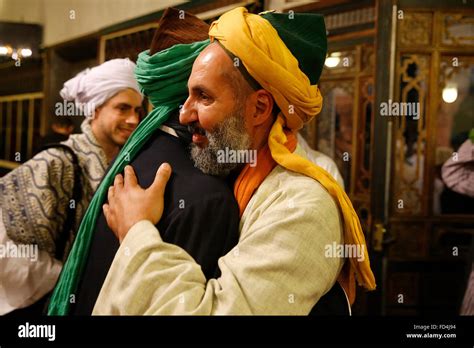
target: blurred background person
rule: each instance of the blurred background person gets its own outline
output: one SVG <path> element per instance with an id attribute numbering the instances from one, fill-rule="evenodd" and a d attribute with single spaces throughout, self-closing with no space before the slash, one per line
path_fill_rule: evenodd
<path id="1" fill-rule="evenodd" d="M 56 117 L 51 124 L 50 131 L 46 136 L 42 137 L 38 146 L 39 152 L 45 146 L 49 144 L 53 144 L 63 142 L 61 141 L 66 141 L 69 137 L 74 131 L 74 124 L 70 117 L 64 116 Z"/>

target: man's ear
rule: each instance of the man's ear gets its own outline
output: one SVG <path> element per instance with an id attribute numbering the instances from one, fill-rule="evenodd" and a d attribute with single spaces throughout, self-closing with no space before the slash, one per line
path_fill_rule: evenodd
<path id="1" fill-rule="evenodd" d="M 255 112 L 252 118 L 252 125 L 255 126 L 261 125 L 263 123 L 268 120 L 269 117 L 272 117 L 272 113 L 274 102 L 272 95 L 268 91 L 261 89 L 256 91 L 254 97 L 256 102 L 255 107 Z"/>
<path id="2" fill-rule="evenodd" d="M 92 119 L 93 120 L 97 119 L 99 114 L 100 114 L 101 109 L 102 111 L 102 106 L 97 107 L 94 111 L 94 113 Z"/>

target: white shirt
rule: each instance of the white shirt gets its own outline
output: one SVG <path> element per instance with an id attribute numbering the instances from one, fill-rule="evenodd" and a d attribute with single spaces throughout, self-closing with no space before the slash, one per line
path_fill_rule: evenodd
<path id="1" fill-rule="evenodd" d="M 62 268 L 62 262 L 51 257 L 47 252 L 39 250 L 36 245 L 24 245 L 20 248 L 7 236 L 2 217 L 2 211 L 0 208 L 0 315 L 4 315 L 16 309 L 23 308 L 28 306 L 34 303 L 54 288 Z M 28 254 L 24 251 L 28 250 Z"/>

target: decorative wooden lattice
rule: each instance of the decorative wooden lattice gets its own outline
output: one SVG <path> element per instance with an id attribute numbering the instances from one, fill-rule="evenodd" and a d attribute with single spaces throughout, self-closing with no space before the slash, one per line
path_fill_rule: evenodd
<path id="1" fill-rule="evenodd" d="M 101 62 L 104 61 L 116 58 L 128 58 L 135 62 L 137 59 L 139 53 L 145 50 L 149 49 L 154 34 L 157 27 L 157 23 L 154 23 L 146 25 L 104 36 L 101 39 L 100 58 Z"/>
<path id="2" fill-rule="evenodd" d="M 305 128 L 310 135 L 313 126 L 316 130 L 313 136 L 318 150 L 332 157 L 336 163 L 344 179 L 345 189 L 351 198 L 364 230 L 368 233 L 372 222 L 370 205 L 373 139 L 374 109 L 374 46 L 365 44 L 345 48 L 328 54 L 339 59 L 339 63 L 330 68 L 326 67 L 323 71 L 320 86 L 324 101 L 321 113 L 314 122 L 316 126 L 310 125 Z"/>
<path id="3" fill-rule="evenodd" d="M 43 98 L 43 93 L 33 93 L 0 97 L 0 137 L 2 140 L 0 143 L 0 168 L 4 168 L 11 169 L 31 158 L 34 152 L 35 142 L 39 136 L 40 120 L 39 116 L 41 111 Z"/>
<path id="4" fill-rule="evenodd" d="M 424 163 L 426 159 L 426 134 L 425 109 L 429 79 L 430 56 L 415 54 L 408 54 L 401 57 L 399 69 L 400 74 L 399 91 L 399 104 L 398 116 L 393 108 L 388 107 L 392 112 L 391 116 L 395 118 L 395 170 L 393 174 L 394 184 L 393 198 L 394 202 L 394 213 L 402 215 L 416 215 L 422 213 L 424 189 Z M 413 110 L 418 107 L 418 114 L 414 115 Z M 407 107 L 402 110 L 403 104 Z"/>

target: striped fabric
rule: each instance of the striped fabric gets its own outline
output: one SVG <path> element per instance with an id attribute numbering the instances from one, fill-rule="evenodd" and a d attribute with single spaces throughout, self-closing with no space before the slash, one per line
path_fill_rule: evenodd
<path id="1" fill-rule="evenodd" d="M 470 315 L 470 316 L 474 315 L 474 263 L 473 263 L 466 291 L 461 309 L 461 315 Z"/>
<path id="2" fill-rule="evenodd" d="M 3 211 L 3 221 L 9 238 L 20 244 L 36 244 L 39 248 L 54 256 L 55 250 L 55 243 L 64 223 L 72 194 L 74 171 L 71 158 L 62 149 L 52 148 L 39 153 L 33 158 L 0 179 L 0 207 Z M 76 216 L 76 228 L 107 168 L 107 160 L 103 151 L 92 132 L 89 120 L 85 120 L 81 127 L 83 134 L 73 134 L 63 144 L 68 145 L 77 155 L 82 172 L 81 182 L 83 191 L 81 202 L 75 202 Z M 73 237 L 72 233 L 66 250 L 70 248 Z"/>
<path id="3" fill-rule="evenodd" d="M 460 194 L 466 195 L 470 197 L 474 197 L 474 145 L 469 138 L 462 144 L 458 150 L 442 167 L 442 178 L 445 184 L 452 190 Z"/>

